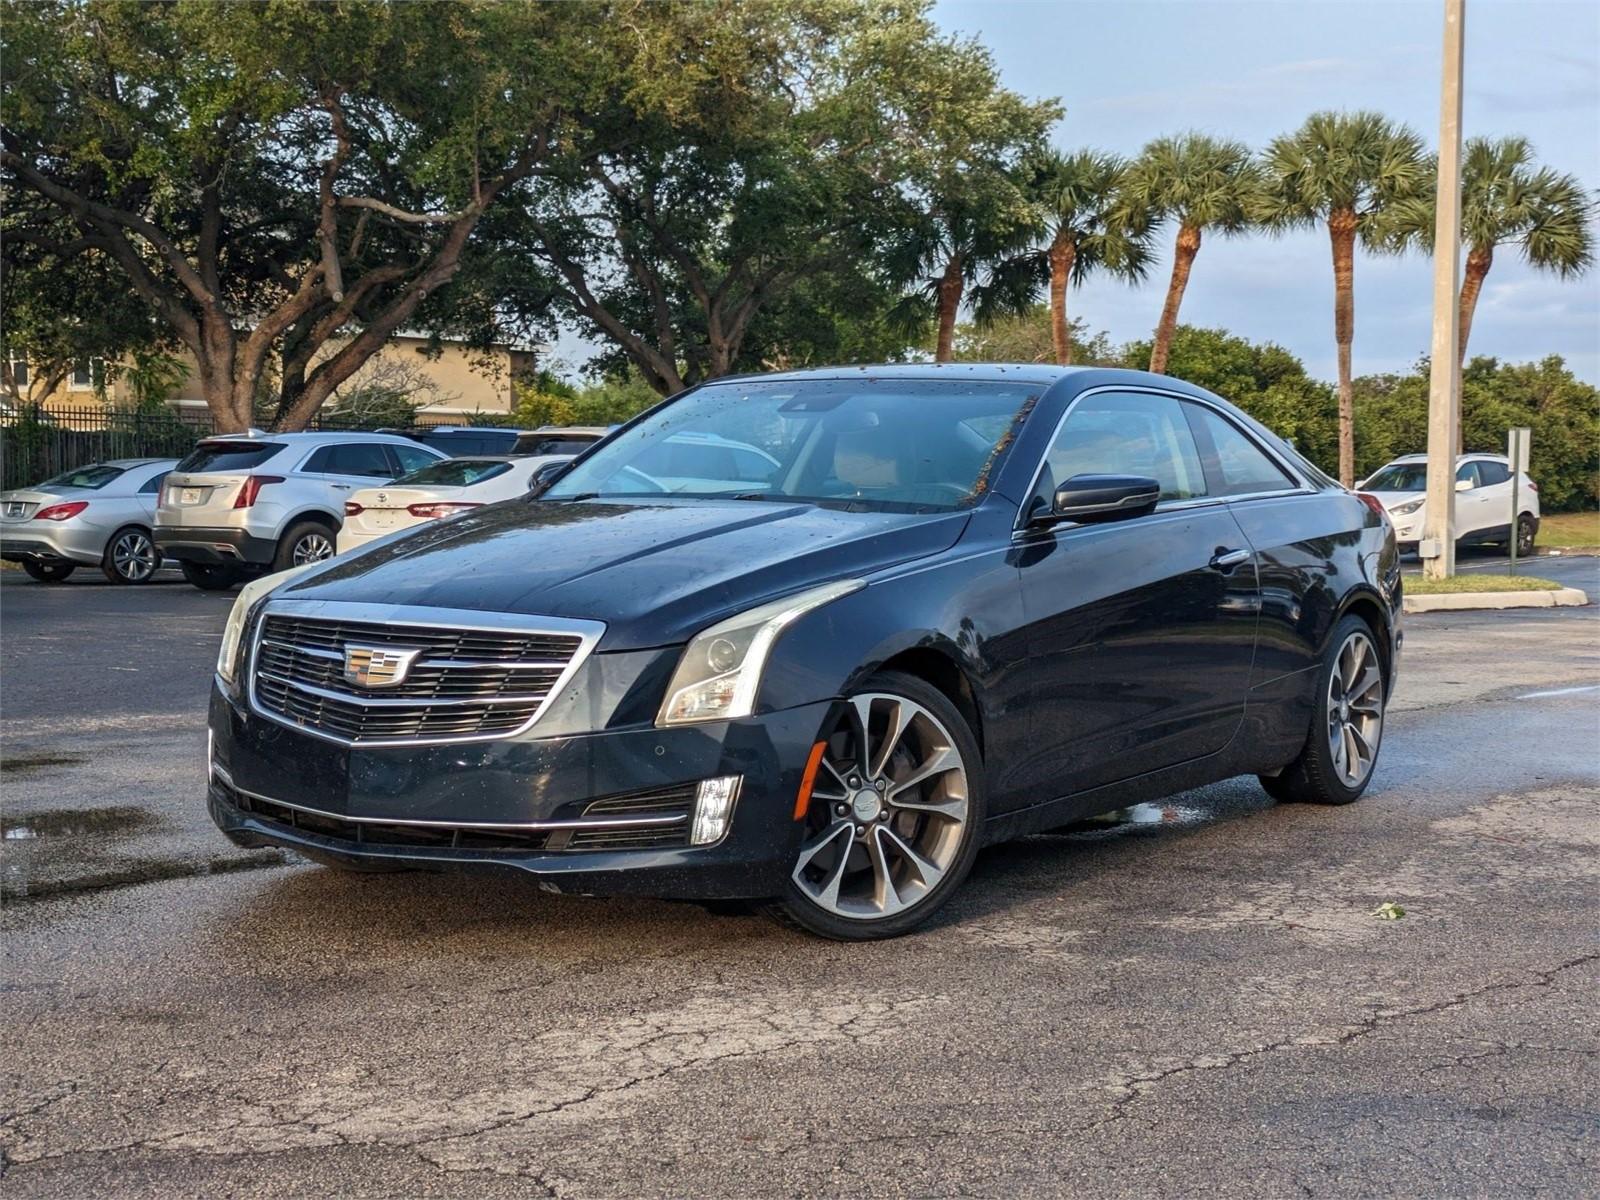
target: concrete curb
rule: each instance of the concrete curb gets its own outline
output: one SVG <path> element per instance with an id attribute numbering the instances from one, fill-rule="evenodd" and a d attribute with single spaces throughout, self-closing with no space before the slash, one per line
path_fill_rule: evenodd
<path id="1" fill-rule="evenodd" d="M 1534 608 L 1587 605 L 1588 601 L 1587 593 L 1575 588 L 1563 588 L 1552 590 L 1462 593 L 1414 596 L 1404 596 L 1403 611 L 1408 614 L 1447 611 L 1493 609 Z"/>

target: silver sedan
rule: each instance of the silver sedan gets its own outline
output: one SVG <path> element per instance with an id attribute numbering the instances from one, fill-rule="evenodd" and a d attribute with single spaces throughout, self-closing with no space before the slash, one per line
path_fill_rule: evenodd
<path id="1" fill-rule="evenodd" d="M 31 577 L 42 582 L 62 582 L 80 565 L 98 566 L 113 583 L 141 584 L 149 581 L 162 563 L 151 536 L 161 482 L 177 459 L 119 459 L 75 468 L 29 488 L 0 492 L 0 558 L 19 563 Z"/>

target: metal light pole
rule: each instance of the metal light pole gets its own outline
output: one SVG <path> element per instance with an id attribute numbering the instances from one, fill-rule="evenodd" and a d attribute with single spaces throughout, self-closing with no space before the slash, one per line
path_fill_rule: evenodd
<path id="1" fill-rule="evenodd" d="M 1433 315 L 1429 401 L 1427 480 L 1425 524 L 1419 546 L 1426 578 L 1446 578 L 1454 573 L 1455 477 L 1459 422 L 1459 291 L 1461 218 L 1460 164 L 1464 25 L 1464 0 L 1445 0 L 1440 127 L 1434 248 Z"/>

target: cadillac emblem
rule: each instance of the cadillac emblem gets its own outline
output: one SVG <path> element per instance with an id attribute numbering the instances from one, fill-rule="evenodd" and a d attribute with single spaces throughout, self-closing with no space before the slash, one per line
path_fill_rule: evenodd
<path id="1" fill-rule="evenodd" d="M 347 683 L 366 688 L 378 688 L 395 686 L 403 683 L 413 662 L 422 651 L 417 649 L 398 649 L 353 645 L 347 645 L 344 650 L 343 675 Z"/>

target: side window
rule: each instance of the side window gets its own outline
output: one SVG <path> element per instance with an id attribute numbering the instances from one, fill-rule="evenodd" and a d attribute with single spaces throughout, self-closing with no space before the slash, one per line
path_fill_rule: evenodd
<path id="1" fill-rule="evenodd" d="M 159 494 L 162 484 L 168 473 L 164 471 L 154 475 L 138 489 L 138 494 Z"/>
<path id="2" fill-rule="evenodd" d="M 1509 468 L 1504 464 L 1490 460 L 1480 460 L 1475 464 L 1478 469 L 1482 486 L 1491 486 L 1508 482 L 1510 478 Z"/>
<path id="3" fill-rule="evenodd" d="M 351 443 L 329 447 L 328 465 L 325 469 L 329 474 L 388 479 L 393 478 L 393 471 L 382 443 Z"/>
<path id="4" fill-rule="evenodd" d="M 1478 462 L 1469 462 L 1460 465 L 1456 473 L 1456 479 L 1458 483 L 1463 480 L 1468 481 L 1472 489 L 1480 486 L 1479 466 Z"/>
<path id="5" fill-rule="evenodd" d="M 399 469 L 398 474 L 408 474 L 439 461 L 435 457 L 413 447 L 407 446 L 392 446 L 388 448 L 398 461 Z"/>
<path id="6" fill-rule="evenodd" d="M 330 459 L 333 447 L 325 446 L 317 449 L 311 454 L 301 469 L 303 473 L 318 474 L 325 474 L 331 472 Z"/>
<path id="7" fill-rule="evenodd" d="M 1101 392 L 1079 399 L 1048 452 L 1036 499 L 1048 505 L 1056 487 L 1079 474 L 1112 474 L 1151 477 L 1161 482 L 1161 500 L 1179 500 L 1205 496 L 1207 491 L 1198 447 L 1178 401 L 1168 397 L 1141 393 Z"/>
<path id="8" fill-rule="evenodd" d="M 1205 406 L 1185 402 L 1184 407 L 1192 424 L 1210 475 L 1210 494 L 1232 496 L 1278 491 L 1296 486 L 1293 480 L 1268 457 L 1254 442 L 1229 420 Z"/>

